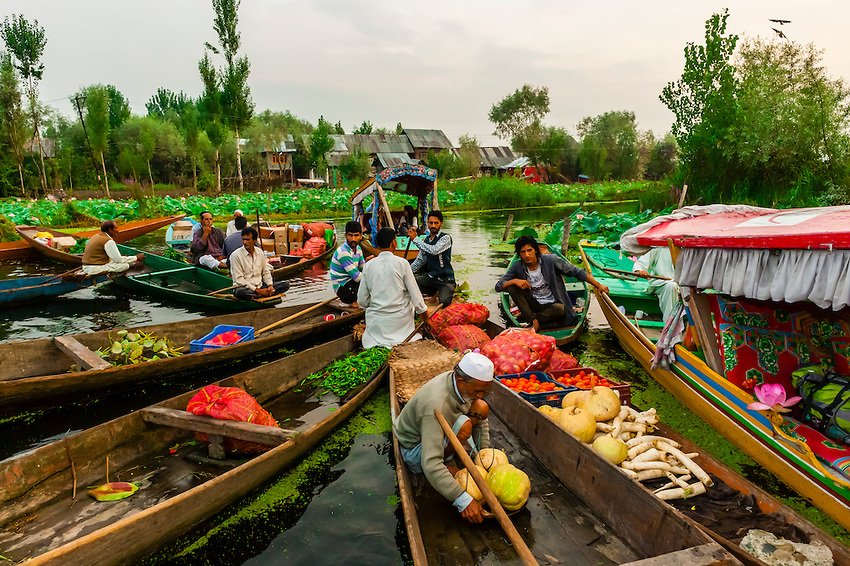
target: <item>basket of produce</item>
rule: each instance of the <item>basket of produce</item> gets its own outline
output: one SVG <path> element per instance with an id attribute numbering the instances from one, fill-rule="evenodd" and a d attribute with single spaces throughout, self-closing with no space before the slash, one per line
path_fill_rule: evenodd
<path id="1" fill-rule="evenodd" d="M 254 339 L 254 328 L 249 326 L 217 325 L 210 333 L 199 339 L 190 342 L 190 352 L 193 353 L 211 349 L 216 349 L 227 346 L 248 341 Z"/>
<path id="2" fill-rule="evenodd" d="M 395 376 L 396 389 L 399 400 L 404 403 L 410 400 L 419 388 L 435 376 L 443 372 L 452 370 L 461 358 L 461 354 L 447 348 L 432 340 L 420 340 L 397 345 L 393 347 L 388 362 Z"/>
<path id="3" fill-rule="evenodd" d="M 628 405 L 630 402 L 630 384 L 626 383 L 618 383 L 603 377 L 599 372 L 592 368 L 582 367 L 577 368 L 553 371 L 549 371 L 549 377 L 562 385 L 575 387 L 579 389 L 591 389 L 595 386 L 604 386 L 609 387 L 619 395 L 621 405 Z"/>
<path id="4" fill-rule="evenodd" d="M 559 407 L 564 396 L 577 388 L 563 385 L 554 381 L 545 373 L 541 371 L 533 371 L 521 373 L 496 376 L 497 380 L 503 385 L 536 406 L 547 405 Z"/>

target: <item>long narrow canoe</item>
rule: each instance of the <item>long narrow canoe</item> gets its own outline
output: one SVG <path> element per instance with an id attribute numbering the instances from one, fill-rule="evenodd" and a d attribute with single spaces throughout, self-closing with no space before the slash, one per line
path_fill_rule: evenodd
<path id="1" fill-rule="evenodd" d="M 564 281 L 568 295 L 575 306 L 579 298 L 583 304 L 581 309 L 576 309 L 577 320 L 573 326 L 557 328 L 543 328 L 539 333 L 551 336 L 555 339 L 558 346 L 566 345 L 574 341 L 579 337 L 585 326 L 589 296 L 586 283 L 577 280 L 573 278 L 564 276 Z M 500 306 L 508 321 L 508 326 L 520 326 L 521 324 L 509 293 L 503 291 L 500 295 Z M 543 242 L 539 242 L 541 253 L 545 254 L 552 253 L 564 259 L 562 255 Z M 515 254 L 509 265 L 521 260 Z"/>
<path id="2" fill-rule="evenodd" d="M 0 462 L 0 554 L 13 561 L 30 559 L 32 564 L 130 564 L 238 500 L 270 478 L 289 467 L 359 408 L 381 383 L 387 369 L 381 368 L 364 387 L 354 391 L 348 400 L 325 394 L 317 401 L 326 408 L 317 419 L 316 402 L 304 403 L 309 398 L 315 399 L 316 392 L 299 385 L 305 377 L 353 350 L 356 344 L 351 336 L 333 341 L 217 382 L 222 386 L 240 387 L 252 395 L 280 422 L 291 428 L 284 429 L 191 416 L 184 411 L 193 392 L 181 395 L 20 455 Z M 229 461 L 233 469 L 211 464 L 193 441 L 195 430 L 272 445 L 272 450 L 246 460 Z M 119 502 L 97 503 L 85 493 L 86 486 L 104 484 L 105 461 L 109 459 L 110 481 L 140 482 L 141 488 L 132 496 Z M 177 446 L 175 454 L 168 449 Z"/>
<path id="3" fill-rule="evenodd" d="M 534 556 L 543 564 L 618 564 L 680 552 L 680 560 L 658 564 L 733 564 L 737 563 L 678 511 L 661 501 L 575 440 L 543 416 L 530 405 L 524 413 L 515 408 L 511 395 L 526 403 L 497 384 L 487 398 L 492 410 L 490 416 L 491 444 L 506 451 L 511 462 L 529 475 L 533 489 L 526 507 L 511 518 Z M 481 525 L 468 525 L 452 508 L 450 504 L 428 486 L 414 497 L 413 478 L 401 458 L 398 443 L 394 437 L 393 446 L 404 521 L 414 564 L 515 564 L 519 559 L 494 520 Z M 393 417 L 401 412 L 391 371 L 390 398 Z M 530 431 L 542 437 L 541 442 L 519 435 Z"/>
<path id="4" fill-rule="evenodd" d="M 170 247 L 179 250 L 184 251 L 188 250 L 192 243 L 193 231 L 194 226 L 199 223 L 190 217 L 186 217 L 176 220 L 170 224 L 166 232 L 165 239 L 166 244 Z"/>
<path id="5" fill-rule="evenodd" d="M 117 243 L 123 243 L 177 221 L 185 215 L 181 214 L 152 219 L 140 220 L 119 224 L 118 229 Z M 34 248 L 26 238 L 20 241 L 0 243 L 0 260 L 19 259 L 33 257 L 39 254 L 39 248 Z M 69 234 L 57 231 L 59 235 L 80 238 L 89 238 L 98 233 L 99 229 L 86 231 Z M 53 259 L 78 265 L 82 262 L 63 257 Z M 39 232 L 44 229 L 33 226 L 21 226 L 22 229 L 34 229 Z"/>
<path id="6" fill-rule="evenodd" d="M 19 277 L 0 281 L 0 305 L 10 306 L 59 296 L 109 280 L 109 275 L 104 274 L 91 277 L 64 276 L 60 275 L 50 276 Z"/>
<path id="7" fill-rule="evenodd" d="M 319 262 L 330 261 L 336 248 L 336 245 L 330 247 L 321 255 L 309 259 L 302 258 L 291 264 L 280 267 L 272 271 L 273 280 L 281 280 L 291 277 L 305 270 L 306 268 Z"/>
<path id="8" fill-rule="evenodd" d="M 774 432 L 773 426 L 763 414 L 745 409 L 753 398 L 707 366 L 696 354 L 681 347 L 676 347 L 676 361 L 669 369 L 651 368 L 656 347 L 644 329 L 620 311 L 612 297 L 596 293 L 597 299 L 603 313 L 621 345 L 660 385 L 670 392 L 695 414 L 724 435 L 730 441 L 790 487 L 829 515 L 846 529 L 850 530 L 850 482 L 837 471 L 824 467 L 808 449 L 787 442 Z M 588 259 L 593 256 L 593 249 L 580 247 L 587 266 L 592 267 Z"/>
<path id="9" fill-rule="evenodd" d="M 118 388 L 204 368 L 209 370 L 303 338 L 332 336 L 347 329 L 363 317 L 362 310 L 342 317 L 338 311 L 324 305 L 249 341 L 220 348 L 189 354 L 189 344 L 211 332 L 216 325 L 253 326 L 256 330 L 302 312 L 311 305 L 299 306 L 209 317 L 163 324 L 132 327 L 127 330 L 152 332 L 160 338 L 167 338 L 186 353 L 181 356 L 124 366 L 99 365 L 85 365 L 88 369 L 79 369 L 83 360 L 94 360 L 96 350 L 110 345 L 112 330 L 68 335 L 57 338 L 44 338 L 0 344 L 0 409 L 16 409 L 26 405 L 54 403 L 95 392 Z M 332 314 L 337 318 L 326 322 L 325 317 Z"/>
<path id="10" fill-rule="evenodd" d="M 233 282 L 230 277 L 193 265 L 119 245 L 119 251 L 126 256 L 144 253 L 145 259 L 139 270 L 135 268 L 116 280 L 117 284 L 132 290 L 180 303 L 188 304 L 215 311 L 246 311 L 273 307 L 281 302 L 280 298 L 265 302 L 236 299 L 233 294 Z"/>

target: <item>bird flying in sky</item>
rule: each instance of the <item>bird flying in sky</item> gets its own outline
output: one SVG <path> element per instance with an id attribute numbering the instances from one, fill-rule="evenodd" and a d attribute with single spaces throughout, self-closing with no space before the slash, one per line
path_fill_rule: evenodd
<path id="1" fill-rule="evenodd" d="M 769 19 L 770 22 L 776 23 L 780 25 L 783 25 L 787 23 L 791 23 L 791 21 L 790 20 L 776 19 Z"/>
<path id="2" fill-rule="evenodd" d="M 787 39 L 786 35 L 780 30 L 775 28 L 772 28 L 773 30 L 780 38 Z"/>

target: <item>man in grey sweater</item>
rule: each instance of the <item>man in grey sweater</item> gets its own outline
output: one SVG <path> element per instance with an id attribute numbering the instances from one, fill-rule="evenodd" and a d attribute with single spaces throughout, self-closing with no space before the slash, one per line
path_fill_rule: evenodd
<path id="1" fill-rule="evenodd" d="M 492 384 L 494 371 L 493 363 L 483 355 L 471 352 L 464 355 L 454 370 L 437 375 L 420 388 L 393 422 L 393 430 L 399 442 L 403 461 L 413 473 L 423 473 L 430 484 L 454 506 L 466 520 L 472 523 L 481 523 L 483 519 L 481 506 L 455 481 L 444 462 L 445 437 L 433 411 L 438 409 L 449 423 L 457 423 L 459 417 L 466 414 L 475 399 L 483 399 Z M 490 448 L 488 420 L 482 420 L 472 433 L 480 448 Z"/>

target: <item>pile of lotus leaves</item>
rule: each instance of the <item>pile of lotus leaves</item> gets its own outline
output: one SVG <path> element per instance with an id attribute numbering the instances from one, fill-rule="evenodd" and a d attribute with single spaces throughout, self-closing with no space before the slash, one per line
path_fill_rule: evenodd
<path id="1" fill-rule="evenodd" d="M 99 356 L 114 365 L 130 365 L 183 355 L 180 347 L 176 347 L 168 338 L 159 338 L 152 332 L 139 331 L 130 333 L 126 330 L 119 330 L 114 339 L 110 333 L 109 338 L 111 344 L 97 350 Z"/>

